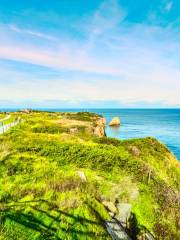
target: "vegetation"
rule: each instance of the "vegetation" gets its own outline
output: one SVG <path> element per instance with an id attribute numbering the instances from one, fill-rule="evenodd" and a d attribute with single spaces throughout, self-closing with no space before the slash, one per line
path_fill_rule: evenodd
<path id="1" fill-rule="evenodd" d="M 9 116 L 8 118 L 8 115 L 4 113 L 0 113 L 0 125 L 3 124 L 4 125 L 12 123 L 16 118 L 13 114 L 13 116 Z"/>
<path id="2" fill-rule="evenodd" d="M 0 120 L 4 118 L 5 118 L 6 114 L 2 112 L 0 112 Z"/>
<path id="3" fill-rule="evenodd" d="M 64 113 L 64 114 L 67 118 L 72 119 L 83 121 L 92 121 L 92 118 L 97 118 L 98 116 L 98 115 L 94 113 L 84 112 L 78 112 L 76 113 Z"/>
<path id="4" fill-rule="evenodd" d="M 93 135 L 93 128 L 98 117 L 96 114 L 84 113 L 52 113 L 35 111 L 28 114 L 20 113 L 12 117 L 20 116 L 23 122 L 4 135 L 0 135 L 0 225 L 0 239 L 26 240 L 55 239 L 110 239 L 103 222 L 111 218 L 102 204 L 103 200 L 114 202 L 127 202 L 132 204 L 133 219 L 133 232 L 130 228 L 133 239 L 141 232 L 147 229 L 158 239 L 178 239 L 180 226 L 179 217 L 179 184 L 180 176 L 179 163 L 166 147 L 153 138 L 137 139 L 122 141 L 105 137 L 98 138 Z M 78 170 L 84 172 L 88 181 L 83 181 L 78 174 Z"/>

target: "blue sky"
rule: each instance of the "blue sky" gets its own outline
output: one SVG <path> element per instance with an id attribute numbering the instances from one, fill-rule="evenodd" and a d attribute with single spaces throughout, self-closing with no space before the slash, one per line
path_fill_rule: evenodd
<path id="1" fill-rule="evenodd" d="M 78 107 L 180 107 L 180 0 L 103 0 L 52 0 L 31 0 L 27 1 L 13 0 L 0 0 L 0 107 Z"/>

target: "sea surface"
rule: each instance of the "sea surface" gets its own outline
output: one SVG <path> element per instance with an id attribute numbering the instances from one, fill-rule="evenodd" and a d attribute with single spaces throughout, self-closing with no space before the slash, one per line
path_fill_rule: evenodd
<path id="1" fill-rule="evenodd" d="M 111 137 L 121 139 L 141 138 L 144 137 L 151 136 L 156 138 L 167 146 L 174 154 L 179 161 L 180 159 L 180 109 L 42 109 L 40 110 L 59 111 L 64 112 L 68 111 L 72 112 L 83 111 L 96 112 L 94 113 L 102 114 L 106 119 L 108 124 L 113 117 L 120 117 L 121 121 L 121 126 L 118 128 L 110 128 L 107 123 L 106 130 L 107 137 Z"/>
<path id="2" fill-rule="evenodd" d="M 174 154 L 179 161 L 180 159 L 180 109 L 103 109 L 98 111 L 100 113 L 106 118 L 108 123 L 113 117 L 120 117 L 121 121 L 121 126 L 118 128 L 112 128 L 107 125 L 106 130 L 107 136 L 121 139 L 140 138 L 149 136 L 157 138 L 161 142 L 165 144 Z"/>
<path id="3" fill-rule="evenodd" d="M 180 160 L 180 109 L 104 109 L 96 111 L 101 114 L 106 118 L 108 123 L 113 117 L 120 117 L 121 121 L 121 126 L 118 128 L 112 128 L 107 125 L 106 130 L 107 136 L 121 139 L 140 138 L 150 136 L 157 138 L 161 142 L 165 144 L 174 154 L 176 158 Z"/>

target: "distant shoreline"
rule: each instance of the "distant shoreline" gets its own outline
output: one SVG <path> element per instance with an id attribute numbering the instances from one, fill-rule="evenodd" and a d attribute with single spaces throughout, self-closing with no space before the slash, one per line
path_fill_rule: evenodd
<path id="1" fill-rule="evenodd" d="M 104 116 L 108 121 L 116 116 L 121 118 L 122 124 L 119 130 L 115 131 L 106 126 L 106 130 L 107 136 L 115 138 L 122 139 L 143 138 L 148 136 L 152 136 L 156 138 L 161 142 L 167 146 L 176 157 L 178 159 L 180 159 L 180 108 L 146 108 L 147 109 L 139 108 L 107 108 L 32 108 L 37 111 L 58 112 L 92 112 L 97 113 Z M 0 111 L 4 111 L 9 112 L 21 110 L 23 108 L 1 108 Z"/>

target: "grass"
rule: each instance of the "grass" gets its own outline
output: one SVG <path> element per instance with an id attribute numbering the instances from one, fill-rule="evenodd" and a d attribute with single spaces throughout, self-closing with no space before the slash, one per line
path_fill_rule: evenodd
<path id="1" fill-rule="evenodd" d="M 0 113 L 0 120 L 6 117 L 6 114 L 1 112 Z"/>
<path id="2" fill-rule="evenodd" d="M 4 120 L 4 117 L 5 119 L 7 115 L 1 115 L 0 113 L 0 124 L 6 125 L 12 123 L 15 119 L 16 121 L 16 116 L 15 115 L 9 116 L 11 117 Z"/>
<path id="3" fill-rule="evenodd" d="M 10 132 L 0 136 L 0 206 L 1 212 L 0 239 L 33 239 L 110 239 L 103 222 L 111 217 L 102 204 L 102 200 L 114 202 L 127 202 L 132 204 L 134 216 L 137 222 L 133 234 L 147 229 L 154 234 L 157 239 L 178 239 L 179 224 L 178 219 L 179 181 L 180 177 L 179 164 L 166 147 L 153 138 L 138 139 L 122 141 L 104 137 L 99 139 L 93 135 L 93 128 L 98 116 L 90 113 L 63 113 L 33 112 L 29 114 L 17 114 L 24 120 L 21 124 L 10 130 Z M 87 182 L 82 181 L 76 171 L 84 171 L 87 178 Z M 72 134 L 70 128 L 77 128 L 76 132 Z"/>

